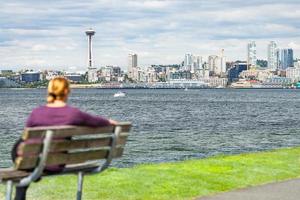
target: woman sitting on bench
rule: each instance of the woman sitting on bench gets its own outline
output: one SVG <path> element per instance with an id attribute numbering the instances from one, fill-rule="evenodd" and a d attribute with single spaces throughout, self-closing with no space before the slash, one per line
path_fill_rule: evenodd
<path id="1" fill-rule="evenodd" d="M 64 125 L 91 126 L 94 127 L 98 127 L 112 125 L 116 125 L 116 121 L 106 119 L 98 116 L 94 116 L 87 113 L 83 112 L 76 108 L 67 105 L 68 97 L 70 93 L 70 88 L 68 80 L 62 77 L 58 77 L 53 79 L 49 82 L 48 89 L 47 103 L 45 106 L 41 106 L 33 110 L 28 119 L 25 127 L 51 126 Z M 16 192 L 16 196 L 15 200 L 26 200 L 26 193 L 28 186 L 25 187 L 17 187 Z M 55 172 L 63 170 L 63 166 L 51 166 L 46 168 L 47 173 Z M 14 161 L 18 154 L 18 147 L 23 140 L 19 140 L 15 145 L 12 153 L 12 157 Z"/>

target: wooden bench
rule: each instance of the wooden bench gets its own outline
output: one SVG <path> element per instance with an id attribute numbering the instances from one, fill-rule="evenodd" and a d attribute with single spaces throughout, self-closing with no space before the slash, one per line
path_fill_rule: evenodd
<path id="1" fill-rule="evenodd" d="M 78 174 L 77 200 L 80 200 L 82 195 L 83 180 L 84 174 L 100 173 L 108 167 L 113 158 L 121 157 L 122 156 L 127 137 L 131 127 L 131 123 L 123 122 L 113 126 L 101 127 L 97 128 L 74 126 L 61 126 L 26 128 L 22 136 L 23 140 L 29 142 L 20 144 L 18 157 L 16 158 L 14 168 L 0 169 L 0 183 L 7 185 L 6 194 L 6 200 L 11 200 L 12 196 L 13 186 L 28 186 L 33 182 L 45 176 L 72 174 Z M 62 171 L 49 174 L 45 172 L 45 167 L 54 165 L 63 165 Z"/>

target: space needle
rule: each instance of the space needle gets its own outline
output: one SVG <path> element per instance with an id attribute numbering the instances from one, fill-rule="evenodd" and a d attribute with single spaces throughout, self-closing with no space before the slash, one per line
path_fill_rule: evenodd
<path id="1" fill-rule="evenodd" d="M 92 36 L 96 35 L 94 30 L 90 28 L 91 29 L 86 30 L 85 32 L 88 37 L 88 82 L 96 82 L 98 80 L 97 76 L 97 72 L 95 67 L 93 67 L 92 54 Z"/>

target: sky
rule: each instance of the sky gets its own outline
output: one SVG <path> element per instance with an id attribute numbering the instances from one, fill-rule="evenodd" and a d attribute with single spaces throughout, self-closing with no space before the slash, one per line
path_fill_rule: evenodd
<path id="1" fill-rule="evenodd" d="M 146 67 L 152 64 L 179 64 L 184 58 L 184 54 L 189 53 L 202 56 L 206 60 L 208 55 L 217 55 L 224 49 L 227 60 L 246 60 L 246 47 L 248 42 L 254 40 L 257 44 L 257 58 L 262 59 L 267 59 L 267 44 L 272 40 L 277 42 L 280 48 L 294 48 L 294 57 L 300 58 L 300 0 L 253 0 L 249 1 L 241 0 L 167 0 L 163 1 L 153 0 L 87 0 L 83 1 L 67 0 L 53 0 L 49 1 L 29 0 L 22 0 L 12 1 L 0 0 L 0 69 L 22 69 L 26 68 L 39 69 L 63 69 L 71 71 L 85 70 L 87 65 L 87 38 L 84 33 L 88 28 L 92 28 L 97 32 L 93 38 L 93 47 L 94 67 L 110 65 L 120 66 L 126 69 L 129 52 L 138 54 L 138 66 Z"/>

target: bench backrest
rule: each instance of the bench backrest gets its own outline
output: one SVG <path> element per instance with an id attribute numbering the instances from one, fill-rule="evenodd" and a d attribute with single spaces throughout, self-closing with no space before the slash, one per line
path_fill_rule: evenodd
<path id="1" fill-rule="evenodd" d="M 25 142 L 21 144 L 18 150 L 18 156 L 15 161 L 15 168 L 17 169 L 24 170 L 36 168 L 41 157 L 45 144 L 45 136 L 50 133 L 52 137 L 49 146 L 45 166 L 76 164 L 81 164 L 90 161 L 105 159 L 109 156 L 114 158 L 122 156 L 124 148 L 131 125 L 130 123 L 125 122 L 117 125 L 118 126 L 97 127 L 99 128 L 76 126 L 64 126 L 46 127 L 26 128 L 23 133 L 22 137 Z M 116 128 L 118 128 L 118 132 L 116 135 Z M 114 155 L 111 155 L 112 151 Z"/>

